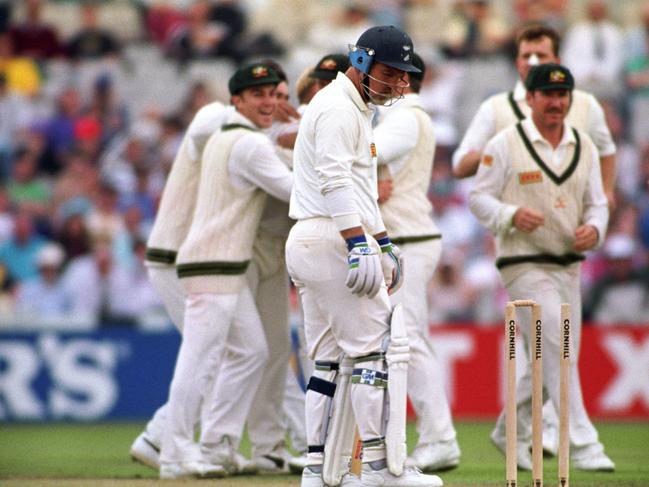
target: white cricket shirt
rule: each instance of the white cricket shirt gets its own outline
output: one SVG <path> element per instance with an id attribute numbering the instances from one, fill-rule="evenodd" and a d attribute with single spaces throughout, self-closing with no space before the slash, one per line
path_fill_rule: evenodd
<path id="1" fill-rule="evenodd" d="M 317 93 L 307 107 L 301 120 L 294 151 L 294 187 L 291 195 L 289 217 L 298 220 L 319 217 L 335 218 L 339 230 L 362 225 L 368 233 L 374 235 L 385 230 L 378 206 L 376 149 L 373 143 L 372 124 L 374 110 L 365 103 L 349 78 L 343 73 L 339 73 L 334 81 Z M 329 193 L 341 196 L 336 202 L 335 209 L 331 209 L 331 200 L 325 197 Z"/>

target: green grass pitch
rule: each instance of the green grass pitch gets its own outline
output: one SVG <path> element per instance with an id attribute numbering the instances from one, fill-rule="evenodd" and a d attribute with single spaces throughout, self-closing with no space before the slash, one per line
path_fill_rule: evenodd
<path id="1" fill-rule="evenodd" d="M 141 430 L 142 423 L 101 423 L 97 424 L 0 425 L 0 485 L 9 487 L 24 486 L 72 487 L 89 486 L 107 487 L 132 485 L 142 487 L 154 485 L 169 487 L 177 485 L 214 484 L 221 487 L 266 486 L 270 487 L 299 486 L 299 476 L 268 476 L 242 477 L 210 481 L 156 481 L 157 473 L 131 461 L 128 455 L 129 444 Z M 608 453 L 617 465 L 616 473 L 589 473 L 571 470 L 570 485 L 580 487 L 649 487 L 649 422 L 599 422 L 597 426 Z M 488 438 L 493 422 L 458 422 L 456 426 L 463 455 L 459 468 L 440 474 L 447 486 L 481 486 L 488 487 L 504 485 L 504 458 L 490 443 Z M 544 485 L 557 485 L 557 459 L 546 459 L 544 467 Z M 519 486 L 531 485 L 531 475 L 527 472 L 520 472 Z M 408 430 L 409 446 L 413 446 L 417 436 L 411 423 Z M 250 446 L 245 441 L 242 450 L 247 454 Z"/>

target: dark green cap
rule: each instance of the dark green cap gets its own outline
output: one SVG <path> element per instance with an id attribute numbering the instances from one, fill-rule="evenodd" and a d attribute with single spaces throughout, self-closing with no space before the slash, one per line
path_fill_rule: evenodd
<path id="1" fill-rule="evenodd" d="M 555 90 L 566 90 L 573 91 L 575 83 L 573 76 L 569 70 L 564 66 L 552 63 L 535 65 L 530 69 L 525 83 L 527 90 L 531 91 L 538 90 L 544 91 Z"/>
<path id="2" fill-rule="evenodd" d="M 281 81 L 277 72 L 271 67 L 262 63 L 249 64 L 239 68 L 232 76 L 229 81 L 228 86 L 231 95 L 235 95 L 247 88 L 260 85 L 271 84 L 278 85 Z"/>
<path id="3" fill-rule="evenodd" d="M 338 72 L 345 72 L 349 67 L 349 59 L 347 55 L 343 54 L 330 54 L 323 57 L 318 63 L 310 75 L 310 77 L 318 79 L 332 80 L 336 78 Z"/>

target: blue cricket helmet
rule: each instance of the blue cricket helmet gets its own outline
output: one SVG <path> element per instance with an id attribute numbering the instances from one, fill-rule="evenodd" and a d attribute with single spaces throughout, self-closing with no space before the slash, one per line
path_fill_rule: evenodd
<path id="1" fill-rule="evenodd" d="M 413 43 L 408 34 L 393 26 L 375 26 L 365 31 L 359 38 L 355 46 L 350 46 L 349 60 L 352 66 L 367 74 L 375 61 L 406 72 L 419 73 L 420 69 L 413 65 Z"/>

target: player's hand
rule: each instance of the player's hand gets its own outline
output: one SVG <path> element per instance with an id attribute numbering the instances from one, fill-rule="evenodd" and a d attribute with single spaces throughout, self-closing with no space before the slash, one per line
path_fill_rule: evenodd
<path id="1" fill-rule="evenodd" d="M 383 203 L 387 201 L 390 197 L 393 191 L 393 184 L 392 179 L 382 179 L 378 181 L 378 202 Z"/>
<path id="2" fill-rule="evenodd" d="M 575 232 L 575 240 L 573 244 L 573 249 L 579 252 L 589 250 L 595 247 L 598 241 L 599 237 L 599 233 L 596 227 L 589 224 L 578 226 Z"/>
<path id="3" fill-rule="evenodd" d="M 377 252 L 369 247 L 364 236 L 359 236 L 346 240 L 349 249 L 348 258 L 348 272 L 346 282 L 352 293 L 373 298 L 379 291 L 383 282 L 383 274 L 381 266 L 381 260 Z"/>
<path id="4" fill-rule="evenodd" d="M 285 101 L 278 102 L 274 117 L 277 121 L 285 123 L 291 122 L 293 120 L 299 119 L 301 118 L 299 113 L 291 104 Z"/>
<path id="5" fill-rule="evenodd" d="M 544 218 L 543 214 L 536 210 L 530 208 L 520 207 L 515 213 L 513 217 L 513 224 L 515 228 L 523 232 L 530 233 L 540 226 L 544 224 Z"/>
<path id="6" fill-rule="evenodd" d="M 384 279 L 388 288 L 388 294 L 391 294 L 397 291 L 401 286 L 403 282 L 403 261 L 400 249 L 394 244 L 390 240 L 387 236 L 377 240 L 381 248 L 381 262 Z"/>

